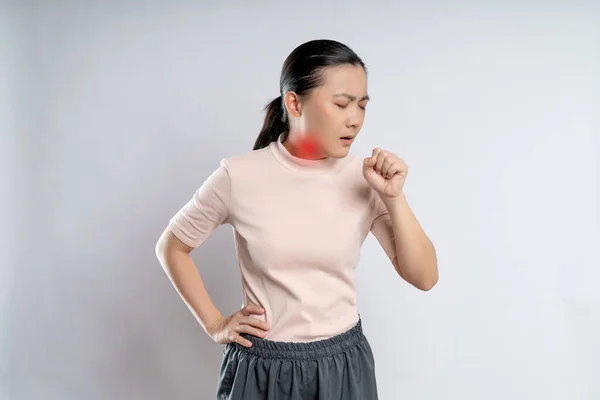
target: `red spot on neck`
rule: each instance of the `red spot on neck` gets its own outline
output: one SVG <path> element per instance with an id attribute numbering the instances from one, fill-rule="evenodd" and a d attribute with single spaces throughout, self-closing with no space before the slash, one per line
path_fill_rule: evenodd
<path id="1" fill-rule="evenodd" d="M 318 143 L 316 139 L 313 135 L 303 135 L 297 142 L 298 157 L 308 159 L 317 159 L 319 155 L 319 148 Z"/>

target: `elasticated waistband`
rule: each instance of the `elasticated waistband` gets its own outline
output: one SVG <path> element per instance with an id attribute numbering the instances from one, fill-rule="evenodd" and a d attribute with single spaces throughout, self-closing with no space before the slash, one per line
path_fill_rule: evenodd
<path id="1" fill-rule="evenodd" d="M 358 344 L 365 339 L 362 329 L 362 324 L 360 318 L 358 322 L 354 327 L 343 333 L 330 338 L 312 342 L 301 343 L 273 341 L 259 338 L 245 334 L 241 335 L 246 339 L 252 342 L 252 346 L 248 348 L 236 343 L 232 344 L 238 351 L 258 356 L 262 358 L 293 359 L 311 359 L 334 355 Z"/>

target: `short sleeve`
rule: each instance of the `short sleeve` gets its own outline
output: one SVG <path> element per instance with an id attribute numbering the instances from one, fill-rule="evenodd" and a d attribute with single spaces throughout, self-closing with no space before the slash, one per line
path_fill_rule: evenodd
<path id="1" fill-rule="evenodd" d="M 169 223 L 169 227 L 175 236 L 185 244 L 194 248 L 199 247 L 216 228 L 225 223 L 229 222 L 230 217 L 229 208 L 231 192 L 231 184 L 229 172 L 222 160 L 220 167 L 211 174 L 203 183 L 193 196 L 171 219 Z"/>
<path id="2" fill-rule="evenodd" d="M 393 262 L 397 255 L 396 250 L 394 231 L 391 219 L 386 207 L 377 193 L 374 193 L 371 203 L 371 211 L 372 221 L 370 229 L 371 232 L 376 238 L 384 250 L 389 259 Z"/>

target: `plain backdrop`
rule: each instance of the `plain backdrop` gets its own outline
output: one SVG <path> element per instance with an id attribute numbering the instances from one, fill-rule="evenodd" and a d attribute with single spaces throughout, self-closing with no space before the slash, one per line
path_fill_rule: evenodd
<path id="1" fill-rule="evenodd" d="M 2 400 L 211 399 L 214 395 L 222 348 L 205 335 L 171 285 L 155 257 L 154 245 L 169 220 L 224 158 L 250 150 L 262 124 L 264 107 L 277 93 L 281 63 L 296 46 L 310 39 L 329 38 L 345 42 L 363 58 L 369 69 L 369 104 L 365 125 L 351 151 L 366 157 L 374 146 L 394 151 L 405 159 L 410 169 L 405 191 L 415 214 L 436 246 L 441 280 L 431 292 L 419 292 L 398 277 L 374 237 L 367 237 L 357 272 L 359 309 L 376 358 L 381 399 L 546 399 L 600 399 L 600 262 L 599 168 L 600 93 L 600 3 L 592 1 L 333 2 L 155 1 L 36 1 L 4 2 L 0 14 L 0 100 L 2 185 L 0 299 L 0 394 Z M 222 226 L 193 254 L 209 292 L 222 314 L 236 311 L 242 302 L 231 226 Z"/>

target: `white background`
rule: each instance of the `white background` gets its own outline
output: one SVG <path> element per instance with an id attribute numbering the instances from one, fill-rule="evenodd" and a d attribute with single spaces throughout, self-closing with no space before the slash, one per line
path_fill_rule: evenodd
<path id="1" fill-rule="evenodd" d="M 317 38 L 333 38 L 351 46 L 368 64 L 371 101 L 364 128 L 352 151 L 367 156 L 374 146 L 389 149 L 403 157 L 411 168 L 405 190 L 411 206 L 437 248 L 441 281 L 431 292 L 419 292 L 400 279 L 372 235 L 366 240 L 357 274 L 359 309 L 377 361 L 380 399 L 600 399 L 600 257 L 599 168 L 600 138 L 600 4 L 596 2 L 411 2 L 251 2 L 39 1 L 5 3 L 0 14 L 0 108 L 2 191 L 2 268 L 0 272 L 0 395 L 2 400 L 213 399 L 222 347 L 209 340 L 175 292 L 154 256 L 154 244 L 167 222 L 223 158 L 250 150 L 262 124 L 264 105 L 278 94 L 279 72 L 284 59 L 300 43 Z M 221 228 L 193 255 L 214 301 L 223 314 L 235 311 L 241 303 L 239 278 L 230 226 Z"/>

